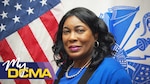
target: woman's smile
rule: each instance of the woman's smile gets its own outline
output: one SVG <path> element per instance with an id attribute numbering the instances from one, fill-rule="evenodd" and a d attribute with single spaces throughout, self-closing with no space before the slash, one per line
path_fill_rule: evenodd
<path id="1" fill-rule="evenodd" d="M 69 46 L 69 50 L 72 52 L 76 52 L 80 50 L 81 48 L 81 46 Z"/>

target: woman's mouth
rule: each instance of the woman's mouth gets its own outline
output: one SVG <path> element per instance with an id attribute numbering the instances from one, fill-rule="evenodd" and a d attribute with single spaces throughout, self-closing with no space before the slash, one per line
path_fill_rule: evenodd
<path id="1" fill-rule="evenodd" d="M 70 51 L 75 52 L 76 52 L 82 47 L 76 46 L 71 46 L 69 47 Z"/>

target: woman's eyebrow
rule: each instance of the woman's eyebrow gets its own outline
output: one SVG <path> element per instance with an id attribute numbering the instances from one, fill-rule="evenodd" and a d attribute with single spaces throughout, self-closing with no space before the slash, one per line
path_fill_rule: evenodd
<path id="1" fill-rule="evenodd" d="M 67 29 L 70 28 L 66 26 L 62 27 Z"/>
<path id="2" fill-rule="evenodd" d="M 84 27 L 82 25 L 78 25 L 74 27 L 75 29 L 80 27 Z M 65 26 L 63 28 L 69 29 L 69 27 Z"/>
<path id="3" fill-rule="evenodd" d="M 78 25 L 76 26 L 75 27 L 75 28 L 84 27 L 82 25 Z"/>

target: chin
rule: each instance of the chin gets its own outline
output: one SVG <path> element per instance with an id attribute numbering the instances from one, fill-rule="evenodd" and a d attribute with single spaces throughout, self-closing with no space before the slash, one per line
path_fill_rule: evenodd
<path id="1" fill-rule="evenodd" d="M 83 58 L 82 56 L 70 56 L 71 59 L 75 60 L 79 60 Z"/>
<path id="2" fill-rule="evenodd" d="M 82 57 L 75 55 L 74 55 L 69 55 L 69 57 L 73 59 L 78 59 Z"/>

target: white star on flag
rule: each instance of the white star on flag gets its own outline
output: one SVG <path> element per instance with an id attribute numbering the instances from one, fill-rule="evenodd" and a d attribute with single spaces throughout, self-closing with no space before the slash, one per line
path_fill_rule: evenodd
<path id="1" fill-rule="evenodd" d="M 28 15 L 33 14 L 34 14 L 33 9 L 34 11 L 34 8 L 30 8 L 30 6 L 27 11 L 28 13 Z"/>
<path id="2" fill-rule="evenodd" d="M 10 5 L 9 4 L 9 0 L 5 0 L 1 2 L 5 5 L 4 6 Z"/>
<path id="3" fill-rule="evenodd" d="M 0 27 L 0 32 L 2 32 L 3 30 L 7 30 L 5 29 L 6 25 L 1 24 Z"/>
<path id="4" fill-rule="evenodd" d="M 14 7 L 16 8 L 16 12 L 17 11 L 20 9 L 21 11 L 21 8 L 22 4 L 18 4 L 18 2 Z"/>
<path id="5" fill-rule="evenodd" d="M 46 1 L 47 3 L 47 0 L 43 0 L 39 2 L 43 5 L 41 6 L 47 5 Z"/>
<path id="6" fill-rule="evenodd" d="M 30 0 L 30 2 L 34 1 L 36 0 Z"/>
<path id="7" fill-rule="evenodd" d="M 4 13 L 0 14 L 2 17 L 2 19 L 7 18 L 8 18 L 7 15 L 9 13 L 7 13 L 3 11 L 3 12 Z"/>
<path id="8" fill-rule="evenodd" d="M 15 20 L 14 21 L 14 23 L 19 22 L 21 21 L 19 19 L 21 18 L 15 15 L 15 17 L 11 19 Z"/>

